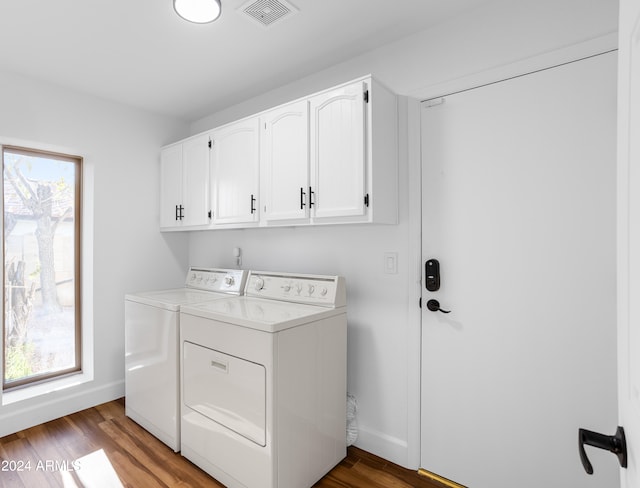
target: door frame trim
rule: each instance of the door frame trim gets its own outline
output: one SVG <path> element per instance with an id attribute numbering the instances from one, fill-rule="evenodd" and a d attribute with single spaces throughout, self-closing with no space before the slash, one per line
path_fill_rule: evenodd
<path id="1" fill-rule="evenodd" d="M 618 49 L 618 39 L 617 32 L 612 32 L 599 37 L 541 54 L 496 67 L 476 72 L 454 79 L 421 87 L 409 92 L 408 96 L 422 101 L 464 91 L 546 69 Z"/>

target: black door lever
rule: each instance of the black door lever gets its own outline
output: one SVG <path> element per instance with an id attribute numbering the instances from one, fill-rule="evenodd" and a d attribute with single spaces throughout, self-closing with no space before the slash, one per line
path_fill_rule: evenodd
<path id="1" fill-rule="evenodd" d="M 621 467 L 627 468 L 627 453 L 626 440 L 623 427 L 618 426 L 615 435 L 609 436 L 580 428 L 579 431 L 579 452 L 581 461 L 585 471 L 589 474 L 593 474 L 593 468 L 586 454 L 584 446 L 587 445 L 607 450 L 617 455 Z"/>
<path id="2" fill-rule="evenodd" d="M 431 299 L 427 302 L 427 307 L 429 311 L 435 312 L 439 311 L 446 314 L 451 312 L 449 311 L 451 310 L 444 310 L 440 307 L 440 303 L 437 301 L 439 300 Z"/>

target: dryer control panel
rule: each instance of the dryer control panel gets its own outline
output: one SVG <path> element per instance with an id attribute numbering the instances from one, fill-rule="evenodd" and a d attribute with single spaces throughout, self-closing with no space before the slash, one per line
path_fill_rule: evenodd
<path id="1" fill-rule="evenodd" d="M 245 288 L 245 295 L 270 299 L 337 308 L 346 306 L 346 290 L 344 278 L 340 276 L 312 275 L 250 271 Z"/>
<path id="2" fill-rule="evenodd" d="M 190 267 L 186 280 L 186 287 L 213 292 L 241 295 L 244 289 L 246 283 L 247 271 L 243 270 L 206 268 Z"/>

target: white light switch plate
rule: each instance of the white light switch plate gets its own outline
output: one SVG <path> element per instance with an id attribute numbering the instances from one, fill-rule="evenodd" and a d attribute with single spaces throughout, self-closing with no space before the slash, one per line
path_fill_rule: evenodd
<path id="1" fill-rule="evenodd" d="M 397 252 L 384 252 L 384 270 L 385 274 L 397 274 L 397 260 L 398 256 Z"/>

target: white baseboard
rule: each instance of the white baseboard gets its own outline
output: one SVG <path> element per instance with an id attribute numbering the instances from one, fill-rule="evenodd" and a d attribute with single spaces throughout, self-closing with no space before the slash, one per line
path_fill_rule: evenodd
<path id="1" fill-rule="evenodd" d="M 358 430 L 358 437 L 354 445 L 359 448 L 401 466 L 413 469 L 413 467 L 408 466 L 409 450 L 407 441 L 369 428 L 365 426 L 359 425 Z"/>
<path id="2" fill-rule="evenodd" d="M 0 438 L 7 435 L 71 414 L 107 402 L 123 397 L 125 391 L 124 380 L 122 380 L 91 388 L 83 388 L 78 391 L 65 395 L 61 395 L 54 398 L 38 397 L 38 400 L 18 409 L 12 408 L 6 413 L 0 413 Z"/>

